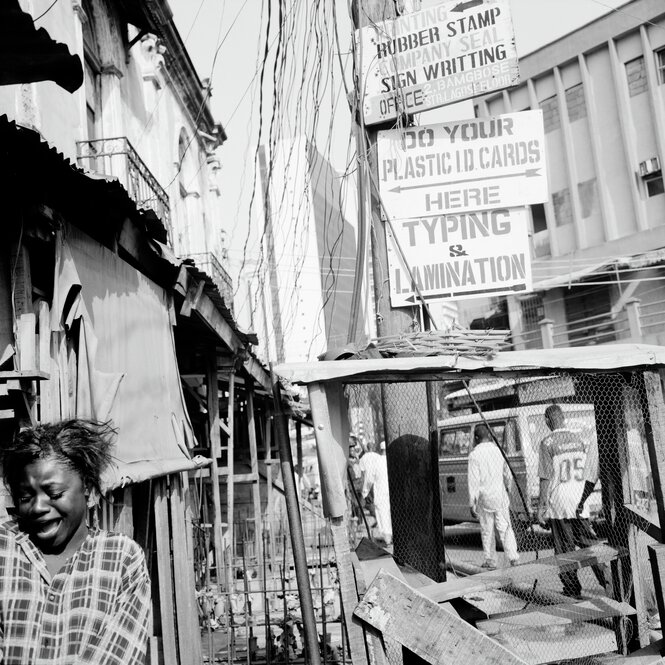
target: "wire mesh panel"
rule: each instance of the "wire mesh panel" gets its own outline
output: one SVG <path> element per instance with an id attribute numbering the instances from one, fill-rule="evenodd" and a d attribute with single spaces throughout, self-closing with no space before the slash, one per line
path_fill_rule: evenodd
<path id="1" fill-rule="evenodd" d="M 648 414 L 643 373 L 637 371 L 609 373 L 490 374 L 435 382 L 347 385 L 353 432 L 365 431 L 362 438 L 352 442 L 355 452 L 350 458 L 359 491 L 348 493 L 352 512 L 370 523 L 370 537 L 392 548 L 395 561 L 412 567 L 436 581 L 469 578 L 483 581 L 452 600 L 459 613 L 529 663 L 564 662 L 595 664 L 603 654 L 626 653 L 648 643 L 661 630 L 647 546 L 655 541 L 645 532 L 659 524 L 647 444 Z M 387 537 L 382 515 L 382 474 L 386 475 L 391 528 Z M 363 419 L 374 413 L 382 414 L 367 427 Z"/>

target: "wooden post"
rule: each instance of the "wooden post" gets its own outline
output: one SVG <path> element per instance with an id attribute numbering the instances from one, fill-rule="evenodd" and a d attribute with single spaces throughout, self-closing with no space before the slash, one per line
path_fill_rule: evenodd
<path id="1" fill-rule="evenodd" d="M 219 469 L 218 462 L 221 444 L 218 384 L 218 378 L 216 362 L 216 354 L 213 352 L 208 360 L 206 371 L 208 423 L 209 431 L 210 450 L 212 462 L 210 468 L 210 479 L 213 502 L 213 541 L 216 571 L 216 581 L 219 589 L 222 572 L 221 568 L 224 557 L 219 479 Z"/>
<path id="2" fill-rule="evenodd" d="M 387 240 L 382 215 L 382 208 L 377 189 L 379 180 L 377 137 L 379 130 L 393 128 L 395 121 L 365 127 L 360 117 L 360 135 L 367 134 L 367 145 L 358 151 L 360 155 L 368 154 L 367 175 L 363 163 L 359 163 L 359 178 L 368 177 L 371 203 L 372 256 L 378 336 L 385 336 L 409 332 L 419 325 L 418 307 L 394 308 L 390 306 L 390 283 L 386 277 L 389 273 Z M 383 384 L 382 394 L 386 448 L 389 471 L 390 500 L 392 505 L 396 479 L 389 469 L 399 466 L 398 462 L 391 463 L 395 453 L 394 441 L 408 435 L 428 442 L 430 435 L 430 427 L 423 414 L 428 414 L 428 401 L 426 383 Z M 355 27 L 359 29 L 395 17 L 397 4 L 389 0 L 354 0 L 352 12 Z M 432 569 L 421 570 L 422 555 L 427 555 L 432 561 L 443 553 L 435 549 L 444 542 L 442 538 L 437 539 L 438 544 L 431 542 L 432 552 L 421 552 L 416 558 L 411 558 L 412 548 L 408 540 L 409 526 L 393 519 L 393 538 L 395 553 L 402 561 L 431 576 Z M 430 505 L 441 502 L 437 487 L 422 486 L 422 491 L 427 494 L 426 503 Z M 398 506 L 395 512 L 390 506 L 393 514 L 409 515 L 414 506 Z M 359 53 L 361 61 L 375 56 L 371 53 Z M 436 525 L 434 533 L 442 531 L 442 525 Z M 430 452 L 426 449 L 425 453 L 429 463 Z M 362 115 L 362 98 L 359 110 Z M 428 535 L 433 535 L 428 528 Z"/>
<path id="3" fill-rule="evenodd" d="M 234 590 L 233 568 L 235 551 L 234 526 L 234 432 L 235 375 L 232 371 L 229 376 L 228 385 L 228 424 L 227 469 L 228 473 L 227 478 L 227 532 L 229 548 L 229 557 L 227 563 L 227 568 L 226 575 L 228 599 L 230 603 L 230 595 Z M 229 627 L 229 634 L 232 628 Z"/>
<path id="4" fill-rule="evenodd" d="M 325 516 L 331 519 L 331 527 L 342 601 L 342 608 L 352 662 L 356 665 L 367 663 L 367 655 L 362 627 L 353 619 L 353 609 L 358 602 L 358 598 L 350 551 L 346 514 L 347 510 L 345 490 L 349 435 L 346 407 L 341 384 L 324 385 L 315 383 L 308 386 L 308 390 L 317 447 L 317 452 L 323 509 Z"/>
<path id="5" fill-rule="evenodd" d="M 248 378 L 246 382 L 247 404 L 247 423 L 250 454 L 251 474 L 253 478 L 252 485 L 253 516 L 255 525 L 255 549 L 259 579 L 263 589 L 263 568 L 260 564 L 263 559 L 263 540 L 262 517 L 260 493 L 256 429 L 255 409 L 254 402 L 254 385 L 252 380 Z"/>
<path id="6" fill-rule="evenodd" d="M 180 656 L 180 665 L 199 665 L 202 661 L 200 632 L 198 622 L 198 611 L 195 593 L 195 585 L 193 565 L 193 554 L 188 551 L 188 540 L 186 534 L 184 492 L 181 477 L 177 474 L 172 474 L 170 478 L 170 494 L 169 498 L 171 519 L 174 581 L 175 595 L 175 605 L 178 629 L 178 644 Z"/>
<path id="7" fill-rule="evenodd" d="M 297 494 L 294 480 L 292 456 L 286 421 L 286 416 L 281 413 L 281 392 L 279 383 L 273 374 L 273 399 L 275 415 L 276 434 L 280 458 L 280 462 L 290 531 L 298 591 L 305 635 L 306 653 L 305 661 L 313 665 L 317 665 L 321 663 L 316 622 L 313 603 L 302 525 Z"/>

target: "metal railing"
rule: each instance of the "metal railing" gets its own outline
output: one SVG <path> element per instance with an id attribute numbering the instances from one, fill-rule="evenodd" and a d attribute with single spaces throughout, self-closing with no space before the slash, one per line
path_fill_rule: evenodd
<path id="1" fill-rule="evenodd" d="M 138 207 L 151 209 L 164 224 L 171 236 L 171 225 L 169 199 L 167 194 L 126 137 L 117 137 L 90 140 L 77 142 L 77 163 L 82 167 L 94 172 L 116 177 L 128 191 L 129 195 Z"/>
<path id="2" fill-rule="evenodd" d="M 210 252 L 196 253 L 187 255 L 187 257 L 193 260 L 197 268 L 207 274 L 213 281 L 219 290 L 228 309 L 233 313 L 233 285 L 231 277 L 214 254 Z"/>

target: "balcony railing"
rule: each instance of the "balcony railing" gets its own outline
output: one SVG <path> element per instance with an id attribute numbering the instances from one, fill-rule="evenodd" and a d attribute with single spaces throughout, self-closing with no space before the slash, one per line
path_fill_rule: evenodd
<path id="1" fill-rule="evenodd" d="M 153 210 L 158 217 L 164 224 L 171 236 L 171 228 L 169 199 L 167 194 L 133 147 L 126 137 L 99 139 L 77 142 L 77 161 L 80 166 L 94 172 L 116 177 L 124 185 L 133 201 L 141 208 L 147 208 Z"/>
<path id="2" fill-rule="evenodd" d="M 219 290 L 228 309 L 233 313 L 233 284 L 230 276 L 218 259 L 213 253 L 207 252 L 190 254 L 187 257 L 193 260 L 197 268 L 208 275 L 213 281 Z"/>

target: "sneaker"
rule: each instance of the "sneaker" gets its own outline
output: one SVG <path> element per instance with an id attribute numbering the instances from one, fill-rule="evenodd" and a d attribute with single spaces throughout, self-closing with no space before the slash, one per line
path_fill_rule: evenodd
<path id="1" fill-rule="evenodd" d="M 513 567 L 519 565 L 520 562 L 519 559 L 513 559 L 515 560 L 510 560 L 510 566 Z"/>
<path id="2" fill-rule="evenodd" d="M 496 565 L 493 561 L 489 560 L 485 560 L 482 565 L 481 563 L 481 568 L 484 568 L 492 570 L 496 569 Z"/>

